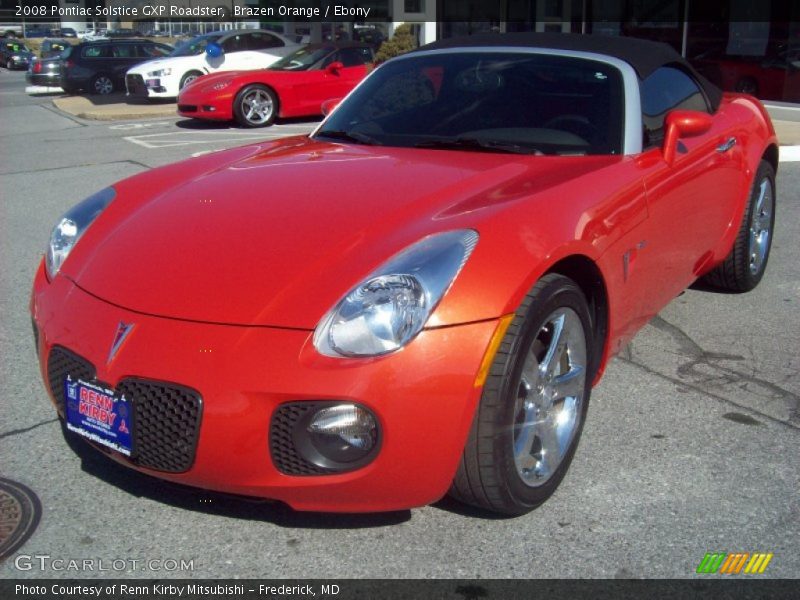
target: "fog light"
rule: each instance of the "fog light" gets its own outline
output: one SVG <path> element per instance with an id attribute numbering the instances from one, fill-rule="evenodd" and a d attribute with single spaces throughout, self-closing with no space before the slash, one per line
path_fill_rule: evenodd
<path id="1" fill-rule="evenodd" d="M 214 112 L 216 111 L 216 107 L 208 105 L 203 105 L 203 110 L 207 112 Z"/>
<path id="2" fill-rule="evenodd" d="M 374 417 L 366 410 L 353 404 L 342 404 L 323 409 L 315 413 L 311 419 L 307 429 L 311 443 L 316 450 L 325 457 L 337 463 L 352 463 L 360 460 L 367 456 L 374 447 L 377 440 L 377 427 Z"/>
<path id="3" fill-rule="evenodd" d="M 356 403 L 325 401 L 307 401 L 285 404 L 277 411 L 272 423 L 271 446 L 273 459 L 280 470 L 289 474 L 318 474 L 342 472 L 358 469 L 372 461 L 379 451 L 381 435 L 377 419 L 369 409 Z M 297 470 L 298 460 L 306 463 L 311 470 L 304 468 Z M 290 433 L 290 440 L 285 439 L 283 432 Z"/>

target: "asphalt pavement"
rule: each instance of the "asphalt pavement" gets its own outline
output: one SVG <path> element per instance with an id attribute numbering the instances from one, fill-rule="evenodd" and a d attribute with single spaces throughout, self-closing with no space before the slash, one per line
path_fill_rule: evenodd
<path id="1" fill-rule="evenodd" d="M 85 120 L 59 112 L 49 99 L 25 96 L 23 74 L 0 70 L 0 399 L 0 475 L 23 483 L 39 494 L 43 509 L 42 521 L 31 539 L 0 567 L 0 577 L 388 577 L 564 578 L 699 577 L 694 571 L 707 552 L 768 552 L 774 555 L 763 577 L 796 577 L 800 571 L 800 252 L 800 164 L 787 162 L 780 164 L 775 240 L 767 274 L 755 292 L 727 296 L 693 288 L 677 298 L 656 317 L 611 364 L 593 395 L 583 438 L 570 471 L 555 496 L 536 511 L 516 519 L 489 518 L 448 501 L 408 511 L 374 515 L 301 514 L 276 505 L 227 498 L 197 490 L 176 488 L 140 475 L 66 443 L 37 369 L 28 310 L 31 281 L 52 226 L 63 211 L 89 194 L 123 177 L 194 155 L 265 138 L 310 131 L 314 121 L 284 123 L 256 133 L 223 125 L 196 125 L 176 117 L 110 123 Z M 96 570 L 57 570 L 51 559 L 93 559 Z M 98 573 L 98 559 L 120 567 Z M 187 567 L 171 569 L 173 559 Z M 47 555 L 49 560 L 21 559 Z"/>

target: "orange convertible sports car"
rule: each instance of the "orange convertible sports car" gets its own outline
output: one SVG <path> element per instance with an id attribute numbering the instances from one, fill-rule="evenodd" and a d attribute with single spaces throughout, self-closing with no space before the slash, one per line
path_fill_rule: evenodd
<path id="1" fill-rule="evenodd" d="M 440 41 L 387 62 L 369 75 L 311 134 L 252 144 L 162 167 L 119 182 L 74 206 L 57 222 L 34 281 L 31 308 L 41 372 L 67 430 L 130 468 L 186 485 L 276 499 L 302 510 L 379 511 L 424 505 L 450 493 L 462 501 L 505 514 L 522 514 L 547 499 L 561 482 L 576 452 L 593 387 L 611 356 L 675 296 L 699 277 L 724 290 L 747 291 L 759 284 L 767 264 L 774 221 L 777 142 L 769 117 L 756 99 L 720 93 L 667 46 L 634 39 L 542 34 L 498 34 Z"/>

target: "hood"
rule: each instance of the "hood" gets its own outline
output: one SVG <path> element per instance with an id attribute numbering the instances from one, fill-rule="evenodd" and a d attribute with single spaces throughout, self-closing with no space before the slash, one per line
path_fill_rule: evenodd
<path id="1" fill-rule="evenodd" d="M 172 68 L 176 69 L 185 68 L 202 68 L 203 64 L 202 55 L 191 56 L 168 57 L 149 60 L 131 67 L 127 72 L 144 75 L 148 72 L 164 68 Z"/>
<path id="2" fill-rule="evenodd" d="M 157 172 L 141 174 L 131 184 L 118 186 L 118 197 L 90 228 L 65 264 L 63 272 L 85 290 L 107 302 L 148 314 L 206 322 L 310 329 L 352 287 L 391 256 L 430 233 L 464 227 L 480 228 L 480 218 L 498 205 L 535 192 L 529 182 L 541 181 L 544 188 L 608 163 L 605 157 L 557 158 L 334 144 L 297 137 L 201 157 Z"/>

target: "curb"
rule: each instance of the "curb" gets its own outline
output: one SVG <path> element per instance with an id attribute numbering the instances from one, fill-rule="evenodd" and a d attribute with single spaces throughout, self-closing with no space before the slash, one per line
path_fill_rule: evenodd
<path id="1" fill-rule="evenodd" d="M 177 112 L 176 104 L 131 105 L 119 103 L 96 106 L 86 99 L 79 96 L 66 97 L 53 99 L 52 103 L 55 108 L 71 116 L 89 120 L 104 121 L 143 119 L 176 116 Z"/>

